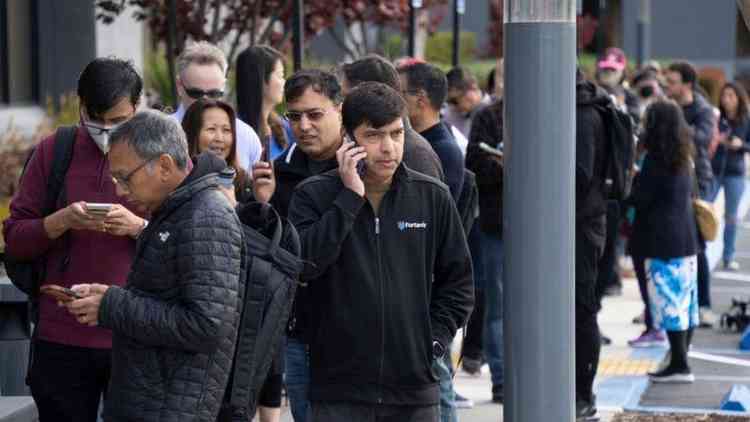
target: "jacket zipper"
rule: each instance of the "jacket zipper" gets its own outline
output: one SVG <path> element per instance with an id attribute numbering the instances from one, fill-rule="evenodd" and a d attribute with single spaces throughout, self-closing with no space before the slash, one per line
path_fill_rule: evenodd
<path id="1" fill-rule="evenodd" d="M 380 219 L 376 214 L 375 221 L 375 227 L 376 249 L 378 268 L 378 278 L 380 302 L 380 317 L 381 333 L 379 369 L 378 386 L 378 396 L 377 400 L 379 404 L 383 404 L 382 390 L 384 365 L 385 341 L 385 318 L 384 299 L 383 284 L 382 261 L 380 243 Z"/>

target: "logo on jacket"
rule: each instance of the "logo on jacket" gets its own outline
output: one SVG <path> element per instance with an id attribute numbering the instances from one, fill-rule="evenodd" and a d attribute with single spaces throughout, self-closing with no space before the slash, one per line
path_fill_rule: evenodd
<path id="1" fill-rule="evenodd" d="M 170 233 L 168 232 L 159 232 L 158 235 L 160 239 L 163 243 L 167 241 L 170 236 Z"/>
<path id="2" fill-rule="evenodd" d="M 427 223 L 423 222 L 414 222 L 398 221 L 397 226 L 400 231 L 404 231 L 408 229 L 426 229 L 427 225 Z"/>

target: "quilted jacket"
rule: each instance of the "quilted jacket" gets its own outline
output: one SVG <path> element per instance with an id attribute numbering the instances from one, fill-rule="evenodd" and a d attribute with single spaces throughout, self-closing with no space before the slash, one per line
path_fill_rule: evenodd
<path id="1" fill-rule="evenodd" d="M 149 224 L 140 237 L 136 247 L 136 257 L 124 288 L 110 287 L 100 304 L 99 325 L 113 330 L 112 372 L 105 412 L 105 421 L 136 421 L 215 422 L 228 380 L 233 357 L 240 309 L 239 293 L 242 246 L 241 226 L 237 216 L 223 195 L 217 189 L 217 171 L 225 166 L 224 161 L 203 155 L 197 158 L 197 163 L 189 176 L 153 215 Z"/>

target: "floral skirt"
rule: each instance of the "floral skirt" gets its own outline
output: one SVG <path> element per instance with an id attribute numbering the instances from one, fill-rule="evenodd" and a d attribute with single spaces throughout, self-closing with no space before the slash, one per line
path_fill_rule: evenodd
<path id="1" fill-rule="evenodd" d="M 656 258 L 649 258 L 645 260 L 645 270 L 648 281 L 650 306 L 655 328 L 670 331 L 684 331 L 697 326 L 699 322 L 697 280 L 697 256 L 692 256 L 664 260 Z"/>

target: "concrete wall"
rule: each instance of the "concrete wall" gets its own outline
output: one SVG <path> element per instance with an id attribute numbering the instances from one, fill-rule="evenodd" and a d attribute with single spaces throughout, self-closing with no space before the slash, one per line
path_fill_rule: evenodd
<path id="1" fill-rule="evenodd" d="M 736 44 L 736 24 L 738 11 L 734 0 L 651 0 L 651 58 L 684 59 L 689 60 L 698 66 L 722 66 L 730 79 L 735 72 Z M 635 57 L 637 46 L 637 21 L 641 1 L 622 1 L 623 46 L 628 56 Z"/>
<path id="2" fill-rule="evenodd" d="M 132 16 L 130 9 L 115 19 L 112 24 L 107 25 L 98 20 L 96 23 L 96 56 L 101 57 L 114 56 L 119 58 L 131 60 L 138 71 L 142 73 L 144 69 L 145 24 L 142 22 L 137 22 Z"/>

